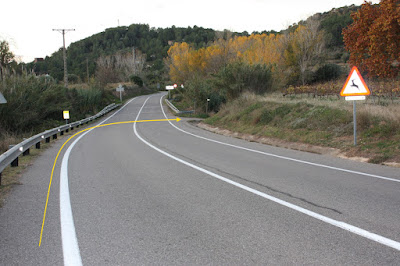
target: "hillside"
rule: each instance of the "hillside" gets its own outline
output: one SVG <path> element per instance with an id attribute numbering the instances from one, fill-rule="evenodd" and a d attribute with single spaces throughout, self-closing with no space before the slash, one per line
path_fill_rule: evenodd
<path id="1" fill-rule="evenodd" d="M 105 31 L 71 44 L 67 49 L 67 55 L 68 70 L 70 75 L 76 75 L 82 81 L 86 81 L 88 76 L 92 77 L 95 75 L 97 59 L 101 56 L 111 55 L 120 52 L 126 52 L 130 51 L 134 48 L 146 55 L 147 66 L 145 75 L 160 75 L 164 73 L 164 67 L 163 60 L 167 55 L 167 51 L 174 42 L 185 42 L 191 44 L 196 49 L 205 47 L 217 38 L 215 30 L 195 26 L 186 28 L 179 28 L 174 26 L 165 29 L 159 28 L 152 28 L 148 25 L 144 24 L 131 24 L 133 25 L 106 29 Z M 328 12 L 313 15 L 320 21 L 320 28 L 325 31 L 325 37 L 328 50 L 327 59 L 335 60 L 340 62 L 347 59 L 343 46 L 342 29 L 353 22 L 349 14 L 360 7 L 352 5 L 348 7 L 335 8 Z M 28 68 L 34 69 L 37 74 L 49 74 L 56 79 L 61 81 L 63 78 L 63 71 L 62 48 L 40 62 L 28 64 Z M 295 30 L 298 26 L 304 24 L 304 20 L 300 22 L 279 33 L 291 32 Z M 230 33 L 231 37 L 238 36 L 249 36 L 248 32 Z M 264 33 L 269 34 L 277 32 L 262 31 L 264 32 L 252 32 L 255 34 L 260 34 Z M 219 37 L 227 37 L 227 34 L 218 34 Z"/>
<path id="2" fill-rule="evenodd" d="M 68 67 L 69 74 L 73 74 L 79 76 L 83 82 L 86 78 L 88 69 L 91 77 L 95 74 L 96 66 L 96 61 L 100 56 L 111 55 L 120 51 L 131 51 L 134 47 L 146 55 L 146 60 L 151 67 L 150 71 L 160 71 L 163 67 L 162 60 L 166 54 L 171 42 L 187 41 L 194 44 L 197 47 L 205 46 L 208 42 L 213 40 L 215 35 L 215 31 L 211 29 L 205 29 L 197 26 L 186 28 L 177 28 L 173 26 L 171 28 L 161 29 L 150 28 L 149 25 L 139 24 L 133 24 L 128 27 L 107 28 L 105 31 L 71 44 L 67 49 Z M 30 64 L 38 75 L 47 73 L 59 80 L 63 80 L 63 70 L 62 49 L 43 59 L 44 61 Z"/>
<path id="3" fill-rule="evenodd" d="M 203 122 L 213 127 L 207 129 L 221 134 L 226 134 L 226 130 L 231 130 L 231 136 L 238 137 L 267 144 L 317 153 L 327 153 L 338 156 L 352 157 L 373 163 L 384 163 L 390 165 L 394 163 L 400 163 L 400 121 L 398 115 L 400 109 L 398 103 L 387 106 L 376 105 L 369 101 L 358 104 L 357 126 L 358 130 L 358 146 L 353 146 L 353 131 L 352 104 L 335 97 L 318 98 L 284 97 L 278 93 L 261 96 L 248 93 L 222 106 L 220 111 Z"/>

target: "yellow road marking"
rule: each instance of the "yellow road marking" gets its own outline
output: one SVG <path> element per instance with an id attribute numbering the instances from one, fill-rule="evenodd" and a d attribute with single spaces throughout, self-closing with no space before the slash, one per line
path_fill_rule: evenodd
<path id="1" fill-rule="evenodd" d="M 133 123 L 150 122 L 171 121 L 179 121 L 182 119 L 178 118 L 174 118 L 176 119 L 165 119 L 147 120 L 129 121 L 125 121 L 106 124 L 94 126 L 80 131 L 73 135 L 63 144 L 58 152 L 53 165 L 50 178 L 45 206 L 44 210 L 43 219 L 41 230 L 39 244 L 39 248 L 41 245 L 42 238 L 44 226 L 46 216 L 47 208 L 49 197 L 51 186 L 52 181 L 55 168 L 57 161 L 58 158 L 61 152 L 64 147 L 71 139 L 80 134 L 91 129 L 108 126 L 112 125 L 125 124 Z"/>

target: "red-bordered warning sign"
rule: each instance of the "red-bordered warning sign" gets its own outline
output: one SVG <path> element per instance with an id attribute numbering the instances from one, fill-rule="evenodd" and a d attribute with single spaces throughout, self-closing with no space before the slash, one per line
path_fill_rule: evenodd
<path id="1" fill-rule="evenodd" d="M 345 84 L 340 93 L 341 96 L 355 96 L 370 95 L 370 91 L 367 86 L 358 69 L 354 66 L 350 72 L 350 73 L 345 83 Z"/>

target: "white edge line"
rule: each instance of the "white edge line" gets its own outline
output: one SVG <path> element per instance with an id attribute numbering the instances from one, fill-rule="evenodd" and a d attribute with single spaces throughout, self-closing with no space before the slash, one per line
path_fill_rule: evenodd
<path id="1" fill-rule="evenodd" d="M 68 162 L 70 154 L 72 149 L 79 140 L 87 134 L 95 128 L 93 128 L 84 133 L 77 138 L 68 148 L 63 157 L 61 165 L 60 176 L 60 214 L 61 234 L 63 251 L 64 265 L 72 265 L 77 266 L 82 265 L 82 261 L 80 253 L 79 246 L 76 234 L 70 199 L 69 187 L 68 170 Z M 137 98 L 135 97 L 128 102 L 111 116 L 96 125 L 101 125 L 111 118 L 124 108 L 132 101 Z"/>
<path id="2" fill-rule="evenodd" d="M 133 128 L 135 135 L 144 143 L 155 150 L 165 155 L 170 158 L 183 164 L 227 183 L 257 195 L 281 205 L 319 220 L 363 237 L 400 251 L 400 243 L 391 239 L 387 238 L 341 221 L 338 221 L 333 219 L 314 212 L 293 204 L 282 200 L 244 185 L 236 182 L 212 172 L 197 166 L 174 156 L 156 147 L 145 140 L 138 134 L 136 127 L 136 123 L 134 123 Z M 150 97 L 148 97 L 141 108 L 135 120 L 138 120 L 143 108 Z"/>
<path id="3" fill-rule="evenodd" d="M 314 163 L 302 160 L 292 158 L 278 155 L 270 153 L 260 151 L 231 144 L 222 142 L 204 137 L 188 132 L 174 125 L 171 121 L 167 121 L 178 130 L 184 133 L 192 136 L 198 138 L 223 145 L 228 146 L 247 151 L 262 154 L 268 156 L 286 160 L 293 161 L 298 163 L 310 165 L 318 167 L 350 173 L 360 175 L 377 178 L 379 179 L 396 182 L 400 183 L 400 180 L 392 178 L 367 173 L 345 169 L 322 164 Z M 161 109 L 163 113 L 165 118 L 168 118 L 163 108 L 162 103 L 162 98 L 165 96 L 161 96 L 160 101 Z"/>

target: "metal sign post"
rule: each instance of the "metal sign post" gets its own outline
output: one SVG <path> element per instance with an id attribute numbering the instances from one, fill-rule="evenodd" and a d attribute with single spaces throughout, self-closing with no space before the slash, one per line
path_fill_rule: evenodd
<path id="1" fill-rule="evenodd" d="M 119 83 L 119 87 L 116 88 L 117 93 L 119 90 L 120 94 L 120 100 L 122 103 L 122 92 L 124 91 L 124 87 L 120 84 Z"/>
<path id="2" fill-rule="evenodd" d="M 176 88 L 173 86 L 166 86 L 166 90 L 168 90 L 168 99 L 172 98 L 170 96 L 170 91 Z"/>
<path id="3" fill-rule="evenodd" d="M 370 91 L 367 86 L 358 69 L 354 66 L 350 72 L 345 84 L 340 93 L 340 95 L 345 97 L 346 101 L 353 101 L 353 116 L 354 146 L 358 145 L 357 144 L 357 129 L 356 108 L 356 100 L 366 100 L 366 95 L 370 95 Z"/>
<path id="4" fill-rule="evenodd" d="M 356 109 L 356 102 L 357 101 L 353 100 L 353 119 L 354 135 L 354 146 L 358 145 L 357 144 L 357 126 Z"/>

